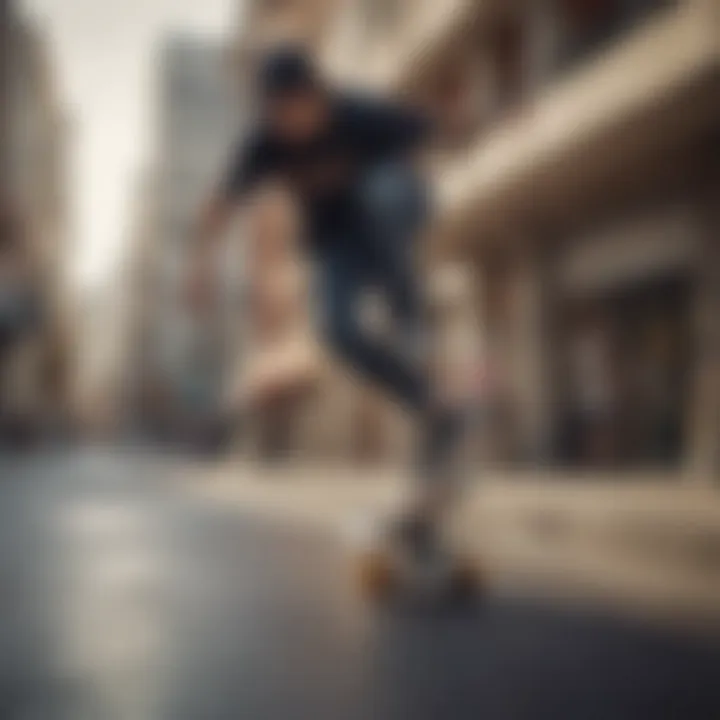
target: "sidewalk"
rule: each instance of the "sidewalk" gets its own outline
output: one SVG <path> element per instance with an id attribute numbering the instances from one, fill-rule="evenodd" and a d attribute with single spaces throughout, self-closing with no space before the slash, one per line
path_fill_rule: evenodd
<path id="1" fill-rule="evenodd" d="M 691 484 L 677 477 L 657 475 L 618 476 L 491 472 L 471 481 L 457 526 L 471 549 L 481 557 L 493 588 L 528 588 L 538 592 L 589 599 L 687 619 L 720 623 L 720 490 Z M 361 471 L 347 467 L 294 467 L 273 472 L 242 464 L 225 464 L 215 468 L 189 472 L 190 487 L 208 499 L 286 522 L 298 522 L 334 532 L 342 532 L 354 519 L 381 511 L 398 499 L 402 476 L 391 468 Z"/>

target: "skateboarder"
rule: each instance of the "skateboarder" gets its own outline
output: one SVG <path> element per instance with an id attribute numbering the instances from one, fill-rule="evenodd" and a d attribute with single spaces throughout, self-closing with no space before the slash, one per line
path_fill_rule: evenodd
<path id="1" fill-rule="evenodd" d="M 447 458 L 459 429 L 459 414 L 434 400 L 422 351 L 426 333 L 418 274 L 414 264 L 412 242 L 428 219 L 428 196 L 414 160 L 432 135 L 429 121 L 418 112 L 384 101 L 355 95 L 333 88 L 321 75 L 309 57 L 299 48 L 287 46 L 270 51 L 260 64 L 256 86 L 260 111 L 256 127 L 235 151 L 226 174 L 199 219 L 192 291 L 198 301 L 211 289 L 210 270 L 214 244 L 238 206 L 262 181 L 284 182 L 299 203 L 304 217 L 304 244 L 315 271 L 322 336 L 331 350 L 364 379 L 371 382 L 413 414 L 421 431 L 421 471 L 432 477 Z M 359 303 L 368 288 L 383 290 L 395 321 L 394 346 L 364 328 L 359 317 Z"/>

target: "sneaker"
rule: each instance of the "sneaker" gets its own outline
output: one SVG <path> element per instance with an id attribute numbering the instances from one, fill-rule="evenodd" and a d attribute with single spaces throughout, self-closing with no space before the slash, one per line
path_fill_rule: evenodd
<path id="1" fill-rule="evenodd" d="M 392 543 L 404 552 L 409 554 L 410 559 L 417 561 L 428 561 L 436 552 L 437 544 L 436 529 L 431 519 L 415 514 L 409 514 L 396 518 L 390 525 L 389 532 Z"/>

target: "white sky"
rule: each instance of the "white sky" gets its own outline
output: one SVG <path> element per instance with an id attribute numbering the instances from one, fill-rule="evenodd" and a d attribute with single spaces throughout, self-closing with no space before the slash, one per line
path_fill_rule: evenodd
<path id="1" fill-rule="evenodd" d="M 95 287 L 112 279 L 132 220 L 133 196 L 137 189 L 139 175 L 150 154 L 153 105 L 151 90 L 154 69 L 153 54 L 165 32 L 181 29 L 213 34 L 229 32 L 235 22 L 238 0 L 25 0 L 25 6 L 38 18 L 50 37 L 57 62 L 57 79 L 70 122 L 71 143 L 70 148 L 72 202 L 75 242 L 71 264 L 73 276 L 82 287 Z"/>

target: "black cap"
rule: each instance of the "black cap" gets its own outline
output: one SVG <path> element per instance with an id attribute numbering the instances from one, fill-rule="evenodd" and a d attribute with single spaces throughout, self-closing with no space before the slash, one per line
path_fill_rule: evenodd
<path id="1" fill-rule="evenodd" d="M 271 98 L 303 90 L 316 88 L 319 83 L 317 71 L 311 59 L 303 49 L 296 46 L 285 46 L 271 50 L 265 56 L 261 62 L 258 74 L 258 89 L 263 96 Z"/>

